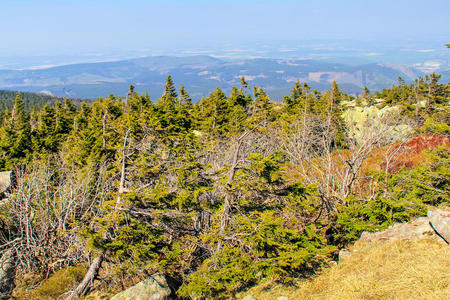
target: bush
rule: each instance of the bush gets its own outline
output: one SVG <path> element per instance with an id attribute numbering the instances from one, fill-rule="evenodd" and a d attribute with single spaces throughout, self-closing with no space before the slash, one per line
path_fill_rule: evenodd
<path id="1" fill-rule="evenodd" d="M 335 217 L 334 223 L 329 233 L 333 244 L 343 246 L 358 239 L 363 231 L 371 231 L 382 230 L 395 223 L 410 221 L 411 217 L 426 215 L 428 205 L 433 206 L 450 205 L 450 198 L 447 192 L 450 188 L 449 151 L 442 147 L 426 154 L 428 163 L 412 168 L 404 168 L 397 173 L 388 175 L 385 182 L 385 172 L 378 173 L 379 188 L 376 196 L 367 201 L 350 196 L 346 204 L 338 207 L 338 212 Z"/>
<path id="2" fill-rule="evenodd" d="M 229 189 L 243 196 L 233 204 L 235 208 L 228 224 L 223 233 L 218 229 L 220 218 L 216 215 L 215 226 L 211 232 L 203 236 L 203 241 L 214 251 L 210 257 L 206 259 L 196 271 L 189 275 L 179 291 L 180 296 L 193 297 L 228 298 L 240 290 L 258 282 L 265 278 L 271 278 L 279 282 L 289 282 L 298 276 L 303 276 L 310 271 L 314 271 L 335 248 L 327 245 L 324 236 L 323 227 L 312 220 L 318 213 L 319 205 L 314 186 L 305 186 L 300 182 L 291 182 L 286 179 L 286 166 L 282 153 L 275 153 L 264 157 L 255 153 L 249 156 L 250 165 L 238 171 L 234 183 Z"/>

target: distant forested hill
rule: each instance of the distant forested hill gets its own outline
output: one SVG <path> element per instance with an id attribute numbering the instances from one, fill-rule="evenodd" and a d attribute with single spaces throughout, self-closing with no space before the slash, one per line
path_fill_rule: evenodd
<path id="1" fill-rule="evenodd" d="M 65 98 L 55 96 L 29 92 L 20 92 L 20 96 L 24 101 L 26 110 L 30 110 L 33 107 L 39 108 L 43 106 L 47 103 L 54 103 L 58 100 L 62 102 Z M 11 109 L 14 104 L 14 101 L 16 97 L 17 91 L 0 90 L 0 110 L 7 108 Z M 72 102 L 77 105 L 81 103 L 82 101 L 86 101 L 86 99 L 72 98 L 71 99 Z"/>
<path id="2" fill-rule="evenodd" d="M 310 84 L 311 88 L 321 91 L 329 90 L 333 81 L 337 82 L 341 89 L 349 93 L 360 93 L 365 86 L 372 90 L 379 90 L 390 87 L 397 82 L 398 77 L 402 77 L 408 84 L 424 73 L 416 69 L 392 65 L 368 64 L 355 66 L 318 60 L 302 59 L 273 59 L 267 58 L 232 60 L 220 59 L 208 56 L 193 56 L 183 57 L 161 56 L 153 56 L 119 61 L 75 64 L 35 70 L 0 70 L 0 88 L 33 92 L 49 91 L 54 95 L 70 97 L 95 98 L 100 96 L 106 97 L 111 93 L 121 96 L 125 96 L 131 83 L 135 86 L 137 93 L 148 93 L 151 99 L 157 99 L 161 94 L 166 76 L 170 73 L 176 82 L 181 82 L 188 87 L 194 102 L 198 101 L 219 85 L 225 92 L 230 93 L 233 85 L 239 85 L 240 79 L 243 75 L 250 84 L 263 87 L 271 98 L 278 101 L 288 94 L 293 85 L 297 80 Z"/>

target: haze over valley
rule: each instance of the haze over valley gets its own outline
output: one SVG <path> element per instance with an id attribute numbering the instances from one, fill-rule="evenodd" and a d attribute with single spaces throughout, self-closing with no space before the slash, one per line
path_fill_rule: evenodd
<path id="1" fill-rule="evenodd" d="M 80 55 L 16 57 L 8 60 L 0 58 L 0 89 L 27 91 L 66 97 L 95 98 L 100 96 L 104 97 L 112 93 L 123 96 L 127 94 L 130 84 L 135 85 L 138 92 L 148 93 L 153 100 L 160 96 L 167 75 L 172 75 L 177 85 L 185 84 L 196 102 L 219 85 L 228 93 L 233 85 L 239 85 L 240 78 L 244 76 L 251 85 L 261 86 L 275 99 L 281 100 L 289 91 L 297 80 L 310 83 L 312 87 L 321 91 L 328 89 L 333 81 L 337 82 L 345 92 L 357 94 L 366 86 L 371 90 L 379 90 L 390 87 L 397 82 L 398 77 L 402 77 L 407 83 L 426 73 L 437 72 L 443 75 L 440 81 L 448 81 L 450 54 L 440 41 L 417 42 L 407 41 L 392 44 L 338 40 L 326 42 L 322 41 L 282 42 L 278 44 L 257 43 L 251 47 L 244 44 L 234 48 L 225 45 L 206 48 L 162 48 L 158 50 L 150 50 L 95 53 Z"/>

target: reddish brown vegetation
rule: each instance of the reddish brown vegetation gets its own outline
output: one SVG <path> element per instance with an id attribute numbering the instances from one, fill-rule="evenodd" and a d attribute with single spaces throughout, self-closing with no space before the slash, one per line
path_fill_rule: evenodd
<path id="1" fill-rule="evenodd" d="M 450 150 L 450 137 L 443 135 L 427 135 L 413 138 L 403 143 L 398 143 L 394 145 L 390 145 L 375 149 L 371 152 L 367 159 L 363 164 L 361 171 L 361 175 L 360 179 L 354 188 L 355 193 L 361 198 L 368 197 L 371 191 L 368 187 L 370 186 L 373 175 L 371 175 L 373 171 L 386 171 L 386 166 L 389 161 L 387 171 L 392 174 L 397 172 L 403 168 L 413 168 L 420 164 L 426 163 L 427 158 L 424 154 L 424 150 L 432 150 L 439 146 L 443 146 Z"/>
<path id="2" fill-rule="evenodd" d="M 391 174 L 397 172 L 403 168 L 413 168 L 420 164 L 426 163 L 427 157 L 424 153 L 424 150 L 433 150 L 439 146 L 443 146 L 450 150 L 450 140 L 449 136 L 443 135 L 427 135 L 413 138 L 403 143 L 398 143 L 389 145 L 372 150 L 362 165 L 359 176 L 353 187 L 353 192 L 361 198 L 369 197 L 372 191 L 370 187 L 373 183 L 373 172 L 385 172 L 388 165 L 387 172 Z M 343 150 L 335 152 L 332 158 L 334 164 L 331 170 L 336 173 L 339 172 L 343 173 L 344 164 L 339 164 L 339 162 L 350 158 L 350 154 L 349 150 Z M 289 173 L 293 180 L 305 180 L 304 175 L 299 166 L 296 167 L 292 166 Z M 319 176 L 322 170 L 318 170 L 311 167 L 312 164 L 304 166 L 307 172 L 313 178 Z M 317 165 L 324 167 L 319 161 Z M 324 158 L 315 158 L 315 160 L 321 160 Z"/>
<path id="3" fill-rule="evenodd" d="M 382 163 L 380 165 L 381 169 L 385 169 L 388 163 L 388 173 L 396 173 L 399 169 L 404 167 L 411 168 L 422 162 L 424 158 L 422 154 L 424 150 L 432 150 L 439 146 L 445 146 L 446 148 L 450 148 L 450 137 L 443 135 L 427 135 L 413 138 L 408 141 L 404 143 L 397 144 L 388 152 L 393 154 L 394 158 L 389 162 L 384 158 Z"/>

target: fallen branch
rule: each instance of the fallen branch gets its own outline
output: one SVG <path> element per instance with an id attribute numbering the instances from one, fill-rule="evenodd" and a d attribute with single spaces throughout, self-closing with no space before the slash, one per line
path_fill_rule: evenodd
<path id="1" fill-rule="evenodd" d="M 104 259 L 104 253 L 102 253 L 102 254 L 94 259 L 82 281 L 72 293 L 66 298 L 67 300 L 76 299 L 82 296 L 83 296 L 89 292 L 93 286 L 94 281 L 101 267 L 101 265 Z"/>

